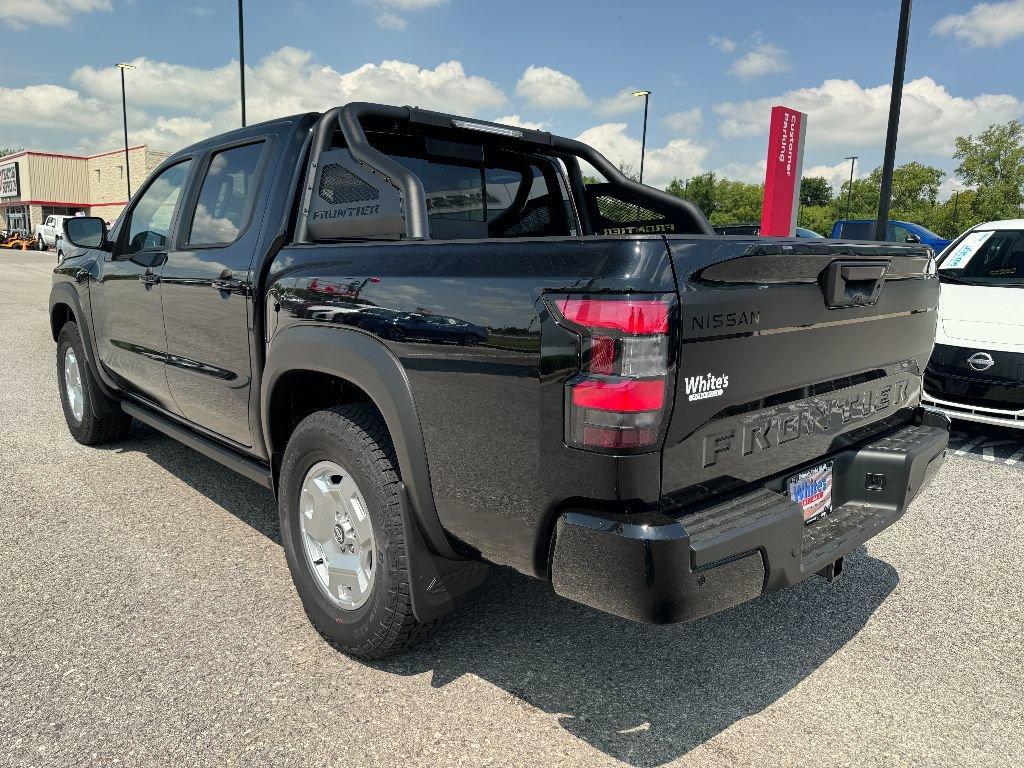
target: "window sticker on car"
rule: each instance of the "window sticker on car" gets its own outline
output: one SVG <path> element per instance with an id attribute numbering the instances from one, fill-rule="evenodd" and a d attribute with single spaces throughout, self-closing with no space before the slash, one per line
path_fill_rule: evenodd
<path id="1" fill-rule="evenodd" d="M 960 269 L 964 268 L 987 240 L 994 234 L 994 230 L 978 231 L 968 234 L 960 244 L 939 267 L 939 269 Z"/>

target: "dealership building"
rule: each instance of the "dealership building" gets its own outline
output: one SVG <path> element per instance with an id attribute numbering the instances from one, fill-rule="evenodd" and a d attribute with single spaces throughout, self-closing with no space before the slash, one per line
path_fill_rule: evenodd
<path id="1" fill-rule="evenodd" d="M 25 229 L 31 232 L 50 215 L 73 215 L 77 213 L 100 217 L 111 223 L 120 213 L 128 201 L 128 188 L 125 172 L 125 153 L 123 149 L 87 156 L 34 151 L 25 151 L 0 158 L 0 229 Z M 142 145 L 128 149 L 131 187 L 133 193 L 167 155 Z"/>

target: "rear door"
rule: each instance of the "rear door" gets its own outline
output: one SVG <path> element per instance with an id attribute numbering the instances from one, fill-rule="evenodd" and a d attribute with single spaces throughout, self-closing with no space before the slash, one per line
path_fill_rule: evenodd
<path id="1" fill-rule="evenodd" d="M 162 275 L 162 304 L 167 347 L 167 380 L 172 396 L 184 416 L 192 422 L 244 446 L 253 445 L 249 421 L 251 370 L 249 341 L 251 268 L 260 233 L 261 201 L 259 191 L 264 175 L 269 139 L 248 139 L 243 143 L 227 144 L 209 151 L 201 159 L 199 173 L 183 215 L 180 246 L 169 254 Z"/>
<path id="2" fill-rule="evenodd" d="M 730 486 L 760 480 L 818 459 L 845 444 L 905 421 L 920 399 L 921 378 L 934 338 L 939 285 L 931 274 L 930 250 L 919 246 L 823 244 L 755 241 L 710 243 L 670 241 L 681 297 L 680 357 L 675 403 L 667 438 L 664 463 L 665 489 L 698 497 Z"/>

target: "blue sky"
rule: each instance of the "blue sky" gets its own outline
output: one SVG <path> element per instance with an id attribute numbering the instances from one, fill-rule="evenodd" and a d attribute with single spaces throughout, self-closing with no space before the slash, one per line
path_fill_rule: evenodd
<path id="1" fill-rule="evenodd" d="M 717 170 L 735 178 L 758 181 L 762 174 L 769 106 L 780 102 L 809 112 L 806 168 L 840 180 L 846 154 L 860 154 L 862 174 L 880 164 L 899 2 L 739 2 L 520 0 L 357 0 L 272 2 L 247 0 L 246 49 L 250 120 L 327 107 L 353 98 L 408 103 L 491 119 L 506 118 L 592 141 L 615 161 L 637 164 L 643 104 L 623 93 L 641 87 L 653 90 L 648 141 L 648 180 L 657 184 L 705 170 Z M 105 151 L 120 144 L 120 92 L 114 62 L 128 60 L 139 66 L 128 75 L 130 141 L 170 150 L 237 124 L 236 6 L 233 0 L 165 2 L 106 0 L 0 0 L 0 28 L 6 27 L 0 77 L 0 143 L 49 150 Z M 916 159 L 950 169 L 953 136 L 1024 115 L 1024 0 L 981 4 L 932 1 L 915 4 L 898 163 Z"/>

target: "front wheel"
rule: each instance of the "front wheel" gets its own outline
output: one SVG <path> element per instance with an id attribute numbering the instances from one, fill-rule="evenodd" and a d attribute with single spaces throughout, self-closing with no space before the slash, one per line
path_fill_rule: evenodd
<path id="1" fill-rule="evenodd" d="M 410 576 L 399 491 L 400 486 L 392 444 L 384 422 L 374 408 L 354 403 L 317 412 L 302 420 L 290 437 L 282 464 L 279 487 L 279 511 L 283 545 L 291 574 L 306 613 L 317 630 L 342 651 L 363 659 L 380 659 L 410 647 L 429 633 L 439 622 L 420 623 L 413 614 L 410 595 Z"/>
<path id="2" fill-rule="evenodd" d="M 69 430 L 76 441 L 86 445 L 92 445 L 114 441 L 128 435 L 133 419 L 122 411 L 117 403 L 110 401 L 100 392 L 88 366 L 79 329 L 76 323 L 68 322 L 63 327 L 58 337 L 57 356 L 57 371 L 61 402 Z M 96 407 L 97 403 L 101 404 L 105 413 L 100 413 Z"/>

